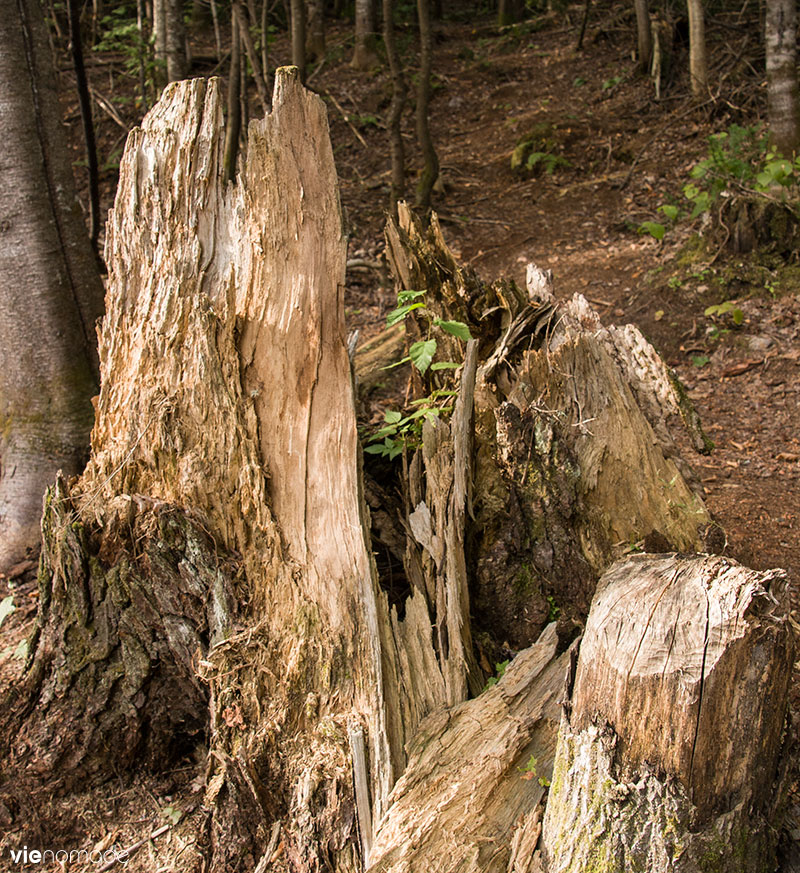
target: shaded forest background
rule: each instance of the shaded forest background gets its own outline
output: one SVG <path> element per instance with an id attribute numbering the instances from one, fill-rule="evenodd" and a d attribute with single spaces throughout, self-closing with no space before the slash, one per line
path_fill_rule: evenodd
<path id="1" fill-rule="evenodd" d="M 763 3 L 706 4 L 707 82 L 698 94 L 689 75 L 689 21 L 683 6 L 668 3 L 650 10 L 662 60 L 657 83 L 638 54 L 634 6 L 617 3 L 496 6 L 445 1 L 433 9 L 429 120 L 440 173 L 429 197 L 455 253 L 488 280 L 504 274 L 522 282 L 528 260 L 553 271 L 559 297 L 581 291 L 611 322 L 635 321 L 680 374 L 717 448 L 710 456 L 691 458 L 708 500 L 727 535 L 726 553 L 758 569 L 783 565 L 798 582 L 800 439 L 797 428 L 800 305 L 796 231 L 800 170 L 790 157 L 784 161 L 768 144 Z M 216 4 L 216 28 L 210 5 L 198 2 L 181 10 L 188 56 L 169 71 L 167 46 L 157 47 L 145 5 L 88 3 L 78 9 L 97 145 L 99 218 L 113 202 L 117 166 L 127 133 L 142 117 L 168 76 L 222 75 L 230 87 L 238 50 L 241 121 L 262 114 L 269 70 L 299 58 L 289 3 Z M 313 18 L 307 24 L 306 83 L 326 99 L 350 240 L 346 305 L 349 325 L 362 345 L 381 332 L 397 300 L 382 262 L 383 228 L 392 198 L 391 138 L 392 80 L 377 17 L 356 64 L 355 10 L 340 2 L 326 9 L 325 47 L 311 45 Z M 87 797 L 85 823 L 99 841 L 127 826 L 133 807 L 144 806 L 155 825 L 191 811 L 196 762 L 187 761 L 185 770 L 104 798 Z M 425 136 L 418 136 L 419 85 L 425 80 L 416 5 L 397 3 L 395 33 L 407 99 L 399 117 L 405 153 L 406 195 L 414 201 L 424 169 Z M 70 47 L 68 9 L 51 3 L 49 20 L 77 181 L 91 226 L 89 173 Z M 15 656 L 36 611 L 32 566 L 22 566 L 5 581 L 17 609 L 2 624 L 4 682 L 18 673 L 22 661 Z M 407 373 L 380 379 L 361 399 L 365 441 L 407 397 Z M 392 569 L 391 548 L 376 539 L 375 548 L 384 573 Z M 231 16 L 244 23 L 248 39 L 231 38 Z M 659 544 L 626 543 L 622 551 L 651 550 Z M 375 454 L 367 461 L 378 473 L 387 460 Z"/>

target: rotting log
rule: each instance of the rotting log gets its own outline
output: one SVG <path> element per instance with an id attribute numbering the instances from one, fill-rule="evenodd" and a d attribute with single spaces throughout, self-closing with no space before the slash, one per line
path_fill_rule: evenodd
<path id="1" fill-rule="evenodd" d="M 782 571 L 754 572 L 719 556 L 635 556 L 616 564 L 599 583 L 580 650 L 571 702 L 565 708 L 543 828 L 543 868 L 549 873 L 646 870 L 650 873 L 728 871 L 753 873 L 775 869 L 776 813 L 782 798 L 782 753 L 794 643 L 781 601 L 786 576 Z"/>

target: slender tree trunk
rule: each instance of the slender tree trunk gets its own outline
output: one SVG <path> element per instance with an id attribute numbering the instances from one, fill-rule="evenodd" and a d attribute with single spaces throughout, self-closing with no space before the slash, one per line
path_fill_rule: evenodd
<path id="1" fill-rule="evenodd" d="M 499 0 L 498 5 L 498 26 L 504 26 L 512 24 L 521 19 L 523 7 L 519 0 Z"/>
<path id="2" fill-rule="evenodd" d="M 4 143 L 0 184 L 3 206 L 0 221 L 0 506 L 0 573 L 38 548 L 43 493 L 60 467 L 69 476 L 80 471 L 86 459 L 93 412 L 90 399 L 97 389 L 95 322 L 102 312 L 103 289 L 74 190 L 71 166 L 59 119 L 60 113 L 46 32 L 38 4 L 29 0 L 2 0 L 2 52 L 0 56 L 0 121 Z"/>
<path id="3" fill-rule="evenodd" d="M 234 0 L 232 7 L 232 16 L 236 21 L 240 42 L 244 47 L 252 69 L 257 92 L 265 114 L 269 112 L 271 103 L 265 73 L 262 69 L 249 28 L 249 22 L 248 17 L 241 5 L 240 0 Z"/>
<path id="4" fill-rule="evenodd" d="M 416 119 L 417 135 L 423 158 L 423 166 L 417 188 L 417 206 L 425 215 L 430 210 L 431 194 L 439 175 L 439 162 L 430 131 L 429 105 L 430 99 L 432 62 L 432 35 L 428 0 L 417 0 L 417 7 L 420 37 L 420 70 L 417 94 Z"/>
<path id="5" fill-rule="evenodd" d="M 652 54 L 652 44 L 651 25 L 648 0 L 634 0 L 637 28 L 637 61 L 640 72 L 647 74 L 650 69 Z"/>
<path id="6" fill-rule="evenodd" d="M 299 69 L 301 81 L 305 82 L 306 74 L 306 5 L 305 0 L 291 0 L 291 27 L 292 63 Z"/>
<path id="7" fill-rule="evenodd" d="M 394 28 L 394 0 L 383 0 L 383 35 L 392 84 L 392 95 L 387 124 L 390 144 L 391 168 L 390 212 L 397 219 L 397 202 L 405 196 L 405 160 L 401 126 L 402 115 L 407 97 L 407 88 L 396 43 Z"/>
<path id="8" fill-rule="evenodd" d="M 355 48 L 351 64 L 353 68 L 364 71 L 372 69 L 376 64 L 378 60 L 375 50 L 375 0 L 355 0 Z"/>
<path id="9" fill-rule="evenodd" d="M 231 31 L 231 55 L 228 84 L 227 99 L 227 112 L 223 166 L 223 178 L 227 181 L 235 181 L 241 126 L 241 104 L 240 100 L 241 84 L 241 46 L 238 19 L 233 15 Z"/>
<path id="10" fill-rule="evenodd" d="M 779 152 L 789 157 L 796 152 L 800 143 L 800 121 L 798 117 L 798 88 L 796 52 L 797 29 L 795 0 L 768 0 L 765 29 L 768 100 L 768 114 L 770 133 L 773 143 Z"/>
<path id="11" fill-rule="evenodd" d="M 154 18 L 155 60 L 161 71 L 161 80 L 166 83 L 180 80 L 186 77 L 188 70 L 186 51 L 186 37 L 183 19 L 183 0 L 153 0 L 154 4 L 153 14 Z"/>
<path id="12" fill-rule="evenodd" d="M 309 59 L 320 60 L 325 56 L 326 48 L 325 25 L 325 0 L 308 0 L 308 21 L 307 54 Z"/>
<path id="13" fill-rule="evenodd" d="M 90 243 L 95 252 L 99 256 L 97 248 L 100 226 L 99 177 L 97 153 L 89 90 L 83 56 L 82 40 L 80 22 L 80 0 L 68 0 L 68 13 L 70 29 L 70 38 L 86 150 L 89 181 L 89 233 Z"/>
<path id="14" fill-rule="evenodd" d="M 142 107 L 145 113 L 149 107 L 147 80 L 145 69 L 145 63 L 148 50 L 148 42 L 146 38 L 145 23 L 146 16 L 143 0 L 137 0 L 137 24 L 138 44 L 137 48 L 138 70 L 140 94 L 142 102 Z"/>
<path id="15" fill-rule="evenodd" d="M 704 19 L 703 0 L 687 0 L 689 23 L 690 61 L 690 70 L 691 91 L 694 97 L 707 96 L 709 87 Z"/>

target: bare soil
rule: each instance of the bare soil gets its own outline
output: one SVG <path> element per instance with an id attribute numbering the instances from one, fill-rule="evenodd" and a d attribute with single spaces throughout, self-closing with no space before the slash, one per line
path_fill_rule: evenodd
<path id="1" fill-rule="evenodd" d="M 582 4 L 549 19 L 497 32 L 491 19 L 437 23 L 432 128 L 442 167 L 443 190 L 435 195 L 435 206 L 452 250 L 489 280 L 505 274 L 523 283 L 528 261 L 553 271 L 558 295 L 584 294 L 608 323 L 635 322 L 679 373 L 716 448 L 710 456 L 695 455 L 686 441 L 683 452 L 703 483 L 707 503 L 727 534 L 726 553 L 754 568 L 785 567 L 797 607 L 800 558 L 800 270 L 733 255 L 707 227 L 683 225 L 668 231 L 663 243 L 637 231 L 643 220 L 658 220 L 657 206 L 678 201 L 692 166 L 705 155 L 708 135 L 733 123 L 752 124 L 763 113 L 762 62 L 752 19 L 709 23 L 711 63 L 716 83 L 714 94 L 698 103 L 688 100 L 686 50 L 678 33 L 672 67 L 659 103 L 650 80 L 636 73 L 631 55 L 636 32 L 628 12 L 603 1 L 594 6 L 582 52 L 574 49 Z M 351 39 L 349 27 L 331 25 L 325 62 L 310 74 L 309 84 L 327 100 L 343 201 L 349 223 L 351 259 L 376 261 L 382 252 L 389 179 L 388 139 L 382 120 L 391 94 L 386 69 L 361 74 L 350 69 Z M 130 846 L 166 824 L 170 828 L 136 852 L 128 870 L 196 869 L 202 825 L 199 763 L 188 759 L 183 771 L 67 801 L 82 826 L 70 846 Z M 361 265 L 348 271 L 346 310 L 350 328 L 359 330 L 361 343 L 380 331 L 396 300 L 382 272 Z M 31 629 L 36 607 L 35 569 L 28 567 L 12 580 L 0 580 L 0 598 L 13 593 L 16 609 L 0 630 L 0 686 L 19 677 L 23 662 L 16 647 Z M 125 126 L 137 123 L 136 82 L 121 76 L 122 58 L 105 53 L 89 68 L 93 86 L 113 102 Z M 559 159 L 550 174 L 543 165 L 536 174 L 512 171 L 510 158 L 519 140 L 530 131 L 545 132 L 548 153 Z M 114 162 L 125 132 L 103 112 L 97 113 L 105 207 L 110 206 L 115 184 Z M 66 60 L 61 77 L 71 145 L 79 162 L 83 143 Z M 411 200 L 418 162 L 411 108 L 404 118 Z M 740 326 L 728 315 L 706 317 L 707 306 L 732 298 L 744 314 Z M 415 63 L 414 33 L 401 31 L 400 47 L 410 67 Z M 12 831 L 0 843 L 0 870 L 21 837 Z M 271 47 L 273 61 L 288 62 L 287 39 L 281 35 Z M 213 54 L 210 33 L 197 48 L 199 56 Z M 706 243 L 698 245 L 690 235 L 704 229 Z M 84 169 L 75 167 L 80 187 L 85 189 Z M 215 64 L 211 60 L 194 71 L 207 74 Z M 368 409 L 379 415 L 379 397 Z M 179 809 L 186 818 L 174 825 Z"/>

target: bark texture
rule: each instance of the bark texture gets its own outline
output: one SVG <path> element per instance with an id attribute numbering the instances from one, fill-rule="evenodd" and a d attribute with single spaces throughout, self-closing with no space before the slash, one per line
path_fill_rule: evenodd
<path id="1" fill-rule="evenodd" d="M 696 872 L 714 870 L 761 871 L 774 868 L 775 831 L 771 824 L 780 795 L 777 785 L 794 646 L 787 619 L 776 598 L 785 582 L 783 571 L 756 573 L 720 557 L 638 556 L 615 565 L 600 581 L 581 646 L 571 705 L 565 710 L 544 824 L 544 868 L 551 873 L 636 870 Z"/>
<path id="2" fill-rule="evenodd" d="M 798 86 L 796 62 L 797 18 L 796 3 L 791 0 L 769 0 L 766 6 L 765 32 L 769 129 L 774 145 L 783 155 L 790 156 L 796 152 L 800 141 L 800 120 L 798 116 Z"/>
<path id="3" fill-rule="evenodd" d="M 357 70 L 366 71 L 375 66 L 378 60 L 375 50 L 376 35 L 375 30 L 375 0 L 355 0 L 355 46 L 351 66 Z"/>
<path id="4" fill-rule="evenodd" d="M 68 475 L 77 474 L 85 463 L 93 414 L 90 398 L 97 392 L 95 322 L 102 312 L 103 289 L 74 189 L 71 167 L 59 120 L 60 112 L 47 37 L 38 4 L 24 0 L 6 0 L 1 4 L 3 49 L 0 59 L 0 125 L 5 143 L 0 161 L 3 206 L 0 221 L 0 453 L 0 571 L 5 571 L 38 547 L 43 494 L 60 468 Z"/>
<path id="5" fill-rule="evenodd" d="M 689 67 L 691 92 L 694 97 L 706 96 L 709 88 L 704 12 L 702 0 L 687 0 L 687 4 L 689 23 L 689 36 L 690 50 Z"/>

